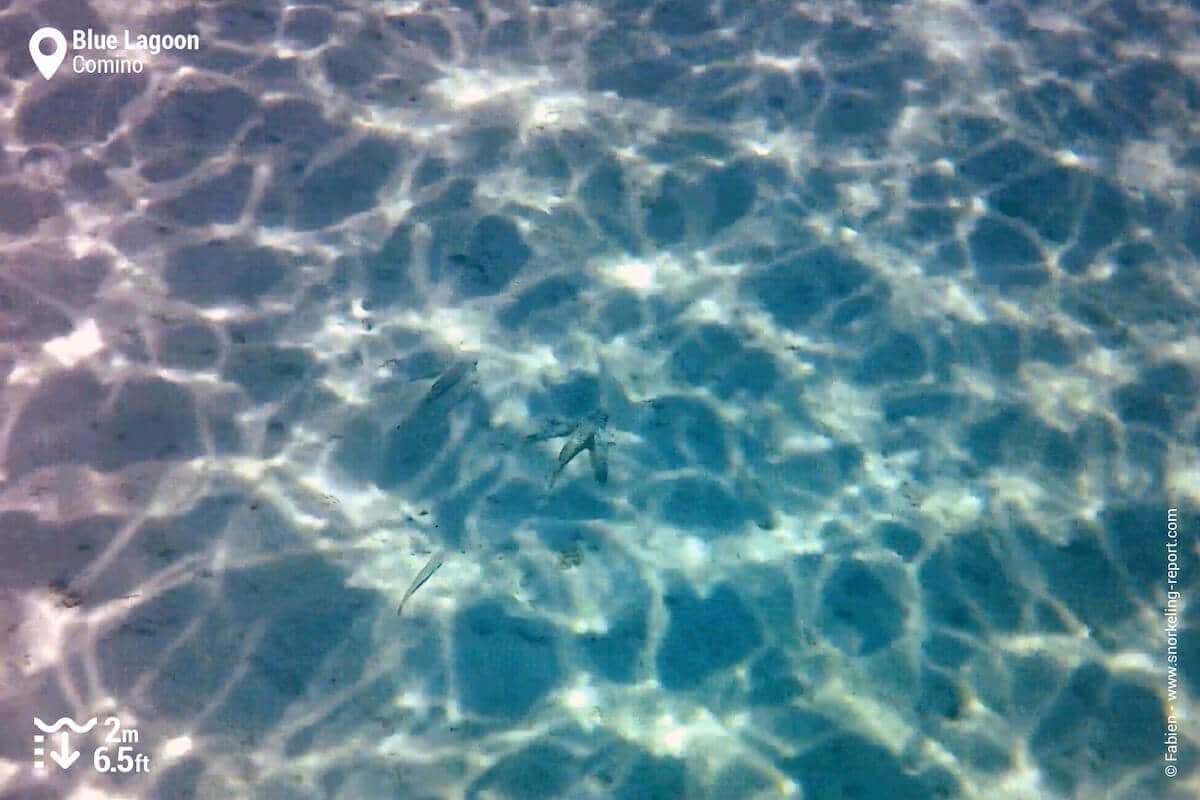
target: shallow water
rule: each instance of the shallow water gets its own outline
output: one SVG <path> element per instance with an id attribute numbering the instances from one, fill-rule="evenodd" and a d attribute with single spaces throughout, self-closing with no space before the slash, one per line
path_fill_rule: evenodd
<path id="1" fill-rule="evenodd" d="M 1126 2 L 1055 9 L 1036 3 L 519 3 L 159 4 L 138 8 L 86 2 L 5 5 L 0 209 L 0 798 L 723 798 L 1165 799 L 1196 796 L 1197 593 L 1200 341 L 1200 12 L 1191 4 Z M 26 44 L 42 26 L 118 34 L 197 34 L 199 50 L 70 51 L 51 79 L 38 74 Z M 100 722 L 90 733 L 39 733 L 33 719 Z M 148 759 L 98 773 L 97 752 Z M 140 66 L 138 74 L 76 74 L 81 65 Z M 138 736 L 105 743 L 113 719 Z"/>

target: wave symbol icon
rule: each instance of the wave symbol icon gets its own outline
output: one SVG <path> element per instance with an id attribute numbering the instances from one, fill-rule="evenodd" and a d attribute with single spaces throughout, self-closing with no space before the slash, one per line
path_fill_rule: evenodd
<path id="1" fill-rule="evenodd" d="M 34 722 L 35 726 L 43 732 L 48 734 L 60 731 L 64 726 L 70 728 L 75 734 L 84 734 L 90 732 L 96 725 L 98 721 L 96 717 L 91 718 L 87 723 L 80 725 L 72 720 L 71 718 L 63 717 L 59 719 L 52 725 L 48 725 L 39 718 L 35 717 Z"/>

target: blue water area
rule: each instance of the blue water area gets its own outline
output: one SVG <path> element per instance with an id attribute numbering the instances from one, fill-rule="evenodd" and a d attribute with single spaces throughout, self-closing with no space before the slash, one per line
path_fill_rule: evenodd
<path id="1" fill-rule="evenodd" d="M 1200 9 L 1193 3 L 701 2 L 302 4 L 255 0 L 145 8 L 19 0 L 2 6 L 0 200 L 0 800 L 87 797 L 284 799 L 952 800 L 1179 800 L 1197 796 L 1200 605 L 1200 145 Z M 72 734 L 77 765 L 33 764 L 31 719 L 115 717 L 152 770 L 93 770 L 100 734 Z M 200 36 L 199 49 L 69 53 L 50 79 L 33 64 L 27 39 L 42 28 Z"/>

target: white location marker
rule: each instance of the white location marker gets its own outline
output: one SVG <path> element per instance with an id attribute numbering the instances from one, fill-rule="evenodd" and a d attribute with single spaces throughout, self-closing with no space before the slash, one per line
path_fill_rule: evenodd
<path id="1" fill-rule="evenodd" d="M 49 80 L 58 70 L 65 58 L 67 50 L 67 45 L 64 35 L 54 27 L 43 27 L 35 32 L 31 37 L 29 43 L 30 54 L 36 66 L 45 79 Z M 41 50 L 41 44 L 47 40 L 53 41 L 55 48 L 51 54 L 44 54 Z"/>

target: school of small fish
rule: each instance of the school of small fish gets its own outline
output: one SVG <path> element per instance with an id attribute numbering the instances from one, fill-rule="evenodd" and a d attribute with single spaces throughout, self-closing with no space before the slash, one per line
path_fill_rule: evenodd
<path id="1" fill-rule="evenodd" d="M 559 453 L 556 465 L 550 475 L 547 488 L 552 490 L 558 478 L 569 463 L 582 451 L 588 450 L 594 479 L 602 486 L 607 482 L 607 463 L 608 443 L 604 436 L 608 420 L 607 414 L 602 411 L 596 411 L 577 423 L 570 431 L 566 440 Z"/>
<path id="2" fill-rule="evenodd" d="M 593 477 L 598 484 L 605 485 L 608 477 L 608 453 L 609 441 L 605 436 L 609 416 L 603 411 L 596 411 L 573 423 L 555 419 L 550 421 L 541 433 L 528 436 L 527 440 L 536 441 L 567 436 L 547 481 L 547 490 L 551 490 L 566 467 L 580 452 L 588 451 Z M 437 378 L 421 401 L 421 407 L 426 408 L 435 403 L 463 380 L 478 364 L 473 361 L 460 361 Z M 397 616 L 401 615 L 408 601 L 433 575 L 442 565 L 446 555 L 446 549 L 438 549 L 428 560 L 412 581 L 402 597 L 397 609 Z"/>

